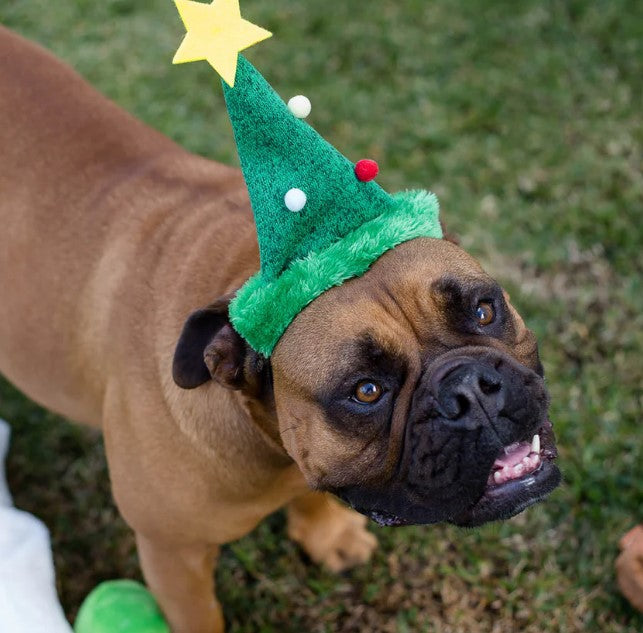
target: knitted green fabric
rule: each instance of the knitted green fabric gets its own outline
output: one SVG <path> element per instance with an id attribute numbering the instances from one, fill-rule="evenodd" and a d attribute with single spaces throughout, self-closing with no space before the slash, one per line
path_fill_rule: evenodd
<path id="1" fill-rule="evenodd" d="M 240 54 L 234 88 L 222 81 L 227 106 L 255 218 L 262 269 L 237 294 L 230 307 L 231 322 L 237 331 L 260 353 L 269 356 L 286 328 L 301 310 L 324 291 L 353 277 L 363 274 L 378 257 L 401 242 L 418 237 L 441 237 L 437 200 L 426 192 L 412 192 L 390 196 L 373 181 L 363 182 L 355 176 L 355 166 L 320 136 L 308 124 L 294 116 L 283 101 L 254 67 Z M 306 194 L 306 204 L 300 212 L 289 211 L 283 198 L 290 189 L 300 189 Z"/>
<path id="2" fill-rule="evenodd" d="M 354 165 L 326 141 L 308 124 L 294 116 L 283 101 L 261 75 L 242 55 L 239 59 L 234 89 L 222 82 L 228 111 L 232 124 L 242 167 L 254 211 L 260 251 L 261 271 L 267 279 L 274 279 L 292 262 L 342 237 L 368 220 L 392 209 L 392 199 L 374 182 L 362 183 L 354 175 Z M 303 189 L 308 201 L 301 212 L 288 211 L 284 203 L 284 195 L 292 188 Z"/>

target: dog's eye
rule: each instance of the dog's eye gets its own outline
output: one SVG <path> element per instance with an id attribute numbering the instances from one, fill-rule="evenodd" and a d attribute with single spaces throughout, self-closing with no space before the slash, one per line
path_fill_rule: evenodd
<path id="1" fill-rule="evenodd" d="M 492 304 L 486 301 L 482 301 L 478 303 L 476 310 L 476 318 L 479 324 L 483 326 L 487 325 L 493 322 L 495 318 L 495 312 Z"/>
<path id="2" fill-rule="evenodd" d="M 354 398 L 361 403 L 370 404 L 374 403 L 382 396 L 383 390 L 379 384 L 368 380 L 365 380 L 358 383 L 354 394 Z"/>

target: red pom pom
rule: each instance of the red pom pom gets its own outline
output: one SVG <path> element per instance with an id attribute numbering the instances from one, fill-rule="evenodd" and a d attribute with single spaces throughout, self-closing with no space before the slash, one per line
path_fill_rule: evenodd
<path id="1" fill-rule="evenodd" d="M 364 182 L 368 182 L 374 179 L 379 174 L 379 167 L 376 161 L 368 159 L 362 159 L 355 164 L 355 174 L 359 181 Z"/>

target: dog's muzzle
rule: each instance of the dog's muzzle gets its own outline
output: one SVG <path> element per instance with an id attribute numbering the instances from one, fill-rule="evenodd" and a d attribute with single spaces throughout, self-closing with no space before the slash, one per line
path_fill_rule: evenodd
<path id="1" fill-rule="evenodd" d="M 548 495 L 560 482 L 560 474 L 553 462 L 556 452 L 552 427 L 547 417 L 548 398 L 542 377 L 505 354 L 485 348 L 470 347 L 446 354 L 428 367 L 416 388 L 406 426 L 403 447 L 396 471 L 387 483 L 370 486 L 357 486 L 334 491 L 358 510 L 384 525 L 396 525 L 448 521 L 461 525 L 475 525 L 512 516 Z"/>

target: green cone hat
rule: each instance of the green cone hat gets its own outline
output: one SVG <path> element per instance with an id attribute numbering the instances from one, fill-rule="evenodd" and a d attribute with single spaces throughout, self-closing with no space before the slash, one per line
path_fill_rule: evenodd
<path id="1" fill-rule="evenodd" d="M 260 250 L 261 270 L 242 287 L 229 307 L 232 324 L 254 349 L 268 356 L 289 324 L 304 307 L 326 290 L 364 273 L 377 258 L 400 243 L 418 237 L 441 237 L 437 199 L 431 194 L 419 190 L 390 196 L 373 181 L 363 182 L 356 177 L 355 166 L 315 132 L 307 123 L 296 117 L 255 68 L 240 55 L 234 88 L 223 82 L 226 101 L 254 213 Z M 305 203 L 299 212 L 289 210 L 285 196 L 291 189 L 304 193 Z"/>
<path id="2" fill-rule="evenodd" d="M 326 290 L 364 273 L 382 254 L 403 242 L 419 237 L 442 237 L 438 216 L 438 202 L 433 194 L 423 191 L 411 191 L 389 195 L 359 169 L 321 137 L 289 108 L 254 67 L 239 54 L 235 71 L 224 75 L 223 88 L 245 180 L 248 188 L 256 225 L 261 264 L 260 271 L 239 290 L 230 306 L 230 316 L 233 326 L 255 350 L 269 357 L 287 327 L 302 309 Z M 237 0 L 215 0 L 209 8 L 213 10 L 215 2 L 233 3 Z M 195 59 L 192 47 L 184 60 Z M 213 65 L 221 60 L 203 56 Z M 212 44 L 204 38 L 204 47 Z"/>

